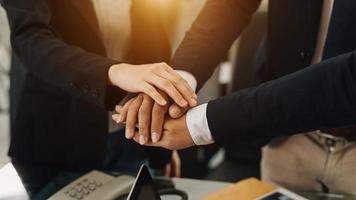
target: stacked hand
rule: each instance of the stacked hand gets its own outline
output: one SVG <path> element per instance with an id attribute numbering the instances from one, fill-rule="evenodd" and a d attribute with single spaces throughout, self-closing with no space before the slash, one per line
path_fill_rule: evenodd
<path id="1" fill-rule="evenodd" d="M 154 102 L 151 98 L 144 94 L 140 94 L 136 97 L 131 99 L 123 106 L 117 106 L 116 111 L 120 114 L 114 114 L 112 119 L 118 123 L 126 123 L 126 131 L 125 135 L 127 139 L 133 139 L 142 145 L 161 147 L 173 150 L 183 149 L 194 145 L 186 124 L 186 117 L 185 113 L 189 108 L 181 108 L 175 104 L 162 106 Z M 169 111 L 170 118 L 167 118 L 167 111 Z M 137 126 L 139 131 L 135 131 Z M 151 132 L 151 139 L 149 137 Z"/>
<path id="2" fill-rule="evenodd" d="M 158 89 L 166 93 L 175 103 L 181 107 L 193 106 L 196 104 L 196 100 L 197 96 L 188 84 L 178 73 L 174 71 L 171 67 L 164 63 L 160 63 L 141 65 L 132 65 L 123 63 L 111 66 L 108 73 L 108 79 L 111 84 L 129 92 L 136 93 L 142 92 L 146 94 L 150 97 L 161 106 L 165 106 L 167 104 L 167 100 L 158 92 Z"/>
<path id="3" fill-rule="evenodd" d="M 122 106 L 116 106 L 117 113 L 112 116 L 113 120 L 119 123 L 126 123 L 126 129 L 125 135 L 127 139 L 133 139 L 142 145 L 162 147 L 169 149 L 179 149 L 188 147 L 194 144 L 187 128 L 185 120 L 185 112 L 190 108 L 196 106 L 197 102 L 197 96 L 185 80 L 170 67 L 164 63 L 155 63 L 157 64 L 139 65 L 120 64 L 112 66 L 109 71 L 109 82 L 129 92 L 138 93 L 138 95 L 128 101 Z M 172 162 L 167 165 L 166 173 L 173 175 L 179 175 L 178 153 L 174 152 Z M 166 117 L 169 113 L 170 118 Z"/>
<path id="4" fill-rule="evenodd" d="M 116 111 L 120 114 L 113 115 L 113 119 L 118 123 L 126 123 L 126 138 L 131 139 L 135 138 L 136 141 L 143 145 L 149 142 L 155 143 L 159 141 L 162 133 L 163 125 L 168 111 L 171 118 L 175 119 L 180 117 L 191 107 L 196 106 L 197 102 L 197 96 L 187 82 L 175 71 L 171 67 L 164 63 L 155 63 L 157 64 L 138 65 L 120 64 L 112 67 L 109 71 L 109 79 L 111 83 L 129 92 L 141 92 L 135 97 L 126 102 L 124 106 L 117 106 Z M 135 131 L 137 126 L 138 132 Z"/>

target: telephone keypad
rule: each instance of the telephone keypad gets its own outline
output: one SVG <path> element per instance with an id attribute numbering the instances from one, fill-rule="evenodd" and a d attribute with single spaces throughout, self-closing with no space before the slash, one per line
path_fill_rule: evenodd
<path id="1" fill-rule="evenodd" d="M 81 200 L 92 199 L 92 195 L 99 194 L 99 189 L 105 188 L 106 184 L 107 183 L 113 180 L 116 180 L 115 177 L 95 170 L 90 172 L 78 179 L 74 181 L 70 184 L 63 188 L 50 198 L 50 200 Z M 93 199 L 95 199 L 99 199 L 97 197 Z"/>
<path id="2" fill-rule="evenodd" d="M 93 180 L 83 179 L 82 181 L 75 184 L 75 186 L 68 189 L 63 192 L 65 193 L 63 194 L 68 195 L 72 198 L 78 200 L 82 200 L 92 192 L 103 185 L 103 183 Z"/>

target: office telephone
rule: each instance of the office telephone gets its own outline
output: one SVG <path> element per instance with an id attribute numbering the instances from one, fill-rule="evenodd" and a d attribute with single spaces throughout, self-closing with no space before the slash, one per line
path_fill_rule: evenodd
<path id="1" fill-rule="evenodd" d="M 51 197 L 50 196 L 49 200 L 100 200 L 98 199 L 107 200 L 112 200 L 116 199 L 121 196 L 127 195 L 130 191 L 135 181 L 135 177 L 126 175 L 124 175 L 117 177 L 112 176 L 105 173 L 93 170 L 95 171 L 90 172 L 74 181 L 70 184 L 63 188 Z"/>
<path id="2" fill-rule="evenodd" d="M 136 177 L 125 175 L 115 177 L 99 171 L 93 171 L 79 178 L 68 185 L 49 198 L 49 200 L 114 200 L 118 199 L 133 200 L 161 200 L 160 195 L 175 195 L 181 197 L 181 200 L 187 200 L 188 196 L 185 192 L 174 188 L 174 184 L 170 181 L 163 179 L 159 181 L 158 180 L 154 181 L 148 169 L 145 165 L 142 165 Z"/>

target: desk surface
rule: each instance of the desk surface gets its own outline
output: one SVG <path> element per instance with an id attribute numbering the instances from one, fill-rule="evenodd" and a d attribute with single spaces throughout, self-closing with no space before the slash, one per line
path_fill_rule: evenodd
<path id="1" fill-rule="evenodd" d="M 15 199 L 20 200 L 27 199 L 27 192 L 26 192 L 20 177 L 15 168 L 10 163 L 0 169 L 0 199 Z M 173 178 L 176 188 L 185 191 L 188 195 L 190 200 L 198 200 L 207 195 L 215 192 L 232 184 L 231 183 L 227 183 L 211 181 L 199 180 L 180 178 Z M 300 193 L 309 199 L 326 199 L 330 200 L 335 199 L 341 199 L 356 200 L 356 197 L 346 196 L 342 198 L 336 196 L 332 198 L 328 198 L 314 194 Z M 166 196 L 161 199 L 164 200 L 174 200 L 179 198 L 172 196 Z"/>
<path id="2" fill-rule="evenodd" d="M 174 178 L 173 181 L 175 184 L 176 188 L 184 191 L 188 193 L 189 200 L 197 200 L 209 194 L 217 191 L 230 185 L 232 184 L 228 183 L 218 182 L 213 181 L 197 180 L 181 178 Z M 161 199 L 165 200 L 172 200 L 175 198 L 171 197 L 166 197 Z M 176 198 L 174 199 L 178 199 L 180 198 Z"/>

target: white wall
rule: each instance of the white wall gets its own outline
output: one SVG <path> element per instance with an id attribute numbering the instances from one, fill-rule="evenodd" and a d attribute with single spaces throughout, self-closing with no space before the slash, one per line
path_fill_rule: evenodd
<path id="1" fill-rule="evenodd" d="M 8 24 L 4 10 L 0 6 L 0 167 L 8 161 L 7 152 L 9 144 L 9 118 L 8 114 L 9 104 L 8 96 L 9 84 L 8 73 L 10 66 L 10 54 L 9 33 Z"/>

